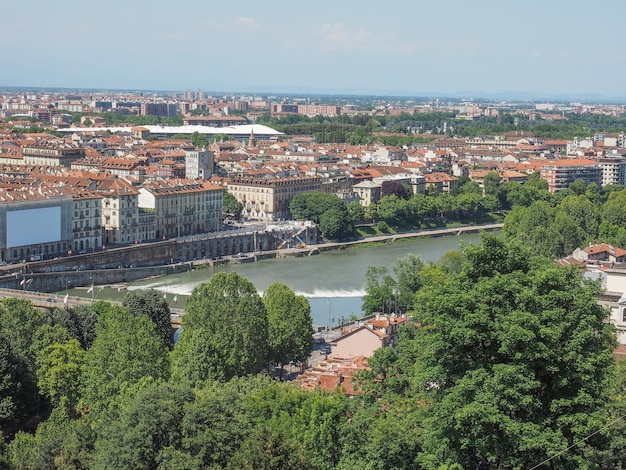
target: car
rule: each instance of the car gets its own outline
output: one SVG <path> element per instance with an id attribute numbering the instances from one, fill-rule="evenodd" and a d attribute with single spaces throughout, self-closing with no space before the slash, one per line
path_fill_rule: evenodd
<path id="1" fill-rule="evenodd" d="M 55 303 L 57 301 L 53 298 L 47 298 L 46 301 L 51 303 Z"/>
<path id="2" fill-rule="evenodd" d="M 330 353 L 331 351 L 331 346 L 327 344 L 324 344 L 320 349 L 320 355 L 326 355 Z"/>

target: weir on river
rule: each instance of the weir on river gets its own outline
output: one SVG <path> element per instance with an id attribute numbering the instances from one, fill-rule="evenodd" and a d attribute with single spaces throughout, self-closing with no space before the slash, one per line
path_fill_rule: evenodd
<path id="1" fill-rule="evenodd" d="M 365 272 L 369 266 L 386 267 L 391 271 L 397 260 L 410 253 L 420 256 L 423 260 L 436 262 L 449 251 L 459 250 L 461 244 L 480 243 L 480 234 L 465 234 L 458 236 L 450 236 L 399 241 L 395 243 L 325 252 L 312 256 L 262 260 L 256 263 L 236 264 L 203 268 L 192 271 L 133 282 L 126 289 L 155 288 L 165 293 L 172 307 L 184 308 L 184 300 L 198 284 L 208 282 L 213 274 L 219 272 L 236 272 L 249 280 L 262 292 L 273 282 L 282 282 L 298 294 L 306 296 L 310 301 L 314 325 L 324 326 L 339 324 L 343 319 L 348 320 L 352 314 L 361 316 L 362 297 L 365 293 Z M 96 296 L 104 300 L 119 300 L 125 293 L 124 289 L 109 288 L 96 291 Z M 177 304 L 172 302 L 176 296 Z"/>

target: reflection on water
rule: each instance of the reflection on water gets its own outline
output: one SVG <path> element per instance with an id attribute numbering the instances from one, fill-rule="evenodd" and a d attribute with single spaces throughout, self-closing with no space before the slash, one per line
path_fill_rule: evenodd
<path id="1" fill-rule="evenodd" d="M 249 280 L 262 292 L 273 282 L 283 282 L 298 294 L 306 296 L 310 300 L 314 324 L 325 326 L 329 324 L 329 306 L 331 325 L 340 323 L 342 319 L 347 320 L 352 314 L 361 315 L 362 297 L 365 292 L 365 272 L 369 266 L 386 267 L 391 271 L 398 259 L 410 253 L 418 255 L 425 261 L 437 261 L 447 252 L 458 249 L 461 244 L 479 243 L 480 238 L 479 234 L 464 234 L 460 236 L 450 236 L 397 242 L 393 244 L 326 252 L 312 256 L 264 260 L 260 262 L 210 267 L 193 271 L 134 282 L 129 285 L 128 289 L 139 289 L 154 288 L 164 292 L 171 307 L 184 308 L 184 298 L 199 284 L 209 281 L 212 275 L 218 272 L 236 272 Z M 120 300 L 125 292 L 111 287 L 95 292 L 96 298 L 106 300 Z M 174 305 L 174 295 L 178 302 Z"/>

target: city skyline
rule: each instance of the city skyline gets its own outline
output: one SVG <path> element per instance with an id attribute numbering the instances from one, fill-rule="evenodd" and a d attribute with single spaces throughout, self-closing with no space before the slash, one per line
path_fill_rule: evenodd
<path id="1" fill-rule="evenodd" d="M 583 1 L 526 2 L 523 7 L 490 0 L 467 2 L 452 0 L 446 3 L 395 1 L 375 10 L 363 2 L 322 0 L 307 8 L 282 1 L 207 4 L 191 0 L 180 2 L 108 2 L 105 8 L 71 0 L 59 5 L 36 0 L 26 15 L 18 4 L 8 4 L 0 24 L 0 45 L 3 49 L 3 66 L 0 72 L 0 86 L 105 89 L 176 90 L 195 89 L 247 92 L 358 94 L 489 97 L 508 95 L 523 99 L 558 97 L 624 98 L 621 77 L 626 71 L 626 58 L 618 28 L 603 27 L 599 34 L 597 17 L 603 12 L 619 19 L 626 10 L 626 5 L 616 0 L 602 0 L 594 5 L 593 13 Z"/>

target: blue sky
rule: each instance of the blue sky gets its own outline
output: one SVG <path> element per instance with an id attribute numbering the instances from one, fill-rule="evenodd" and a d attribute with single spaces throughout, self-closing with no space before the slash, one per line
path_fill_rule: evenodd
<path id="1" fill-rule="evenodd" d="M 71 87 L 175 90 L 198 89 L 222 91 L 368 93 L 431 95 L 516 92 L 521 94 L 625 96 L 626 51 L 621 22 L 626 12 L 625 0 L 598 0 L 594 2 L 575 0 L 447 0 L 391 0 L 374 2 L 369 0 L 257 1 L 136 0 L 96 2 L 81 0 L 32 0 L 28 2 L 7 2 L 0 16 L 0 86 Z"/>

